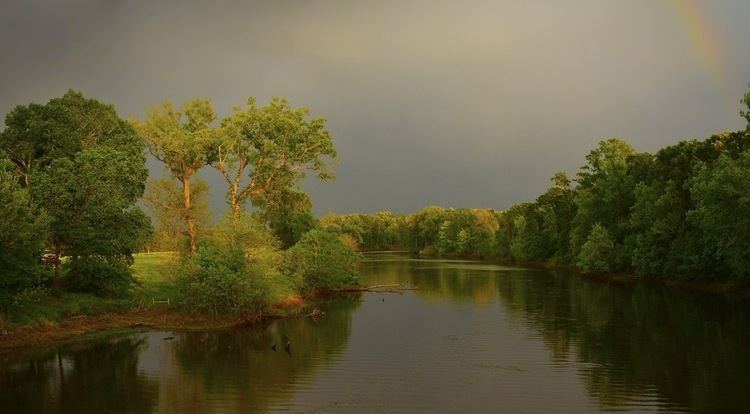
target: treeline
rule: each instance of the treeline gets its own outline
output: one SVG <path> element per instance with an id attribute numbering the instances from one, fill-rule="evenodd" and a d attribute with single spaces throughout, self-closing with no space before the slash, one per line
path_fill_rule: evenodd
<path id="1" fill-rule="evenodd" d="M 124 297 L 137 283 L 131 272 L 135 252 L 162 246 L 182 253 L 177 272 L 181 296 L 189 307 L 210 313 L 255 314 L 281 295 L 338 288 L 355 282 L 357 255 L 338 237 L 317 229 L 309 197 L 301 188 L 301 182 L 310 172 L 325 180 L 333 177 L 332 162 L 338 157 L 323 118 L 310 118 L 307 108 L 292 108 L 286 100 L 274 99 L 265 106 L 257 106 L 253 97 L 219 121 L 209 99 L 195 99 L 178 108 L 167 101 L 150 109 L 144 119 L 121 120 L 114 107 L 71 91 L 44 104 L 19 105 L 7 114 L 0 138 L 0 311 L 7 314 L 14 304 L 41 289 L 82 292 L 111 297 Z M 195 177 L 203 167 L 214 167 L 226 179 L 228 212 L 218 224 L 210 224 L 207 200 L 208 186 Z M 147 182 L 146 151 L 164 164 L 171 177 Z M 141 200 L 150 211 L 157 228 L 138 206 Z M 244 211 L 249 202 L 257 209 L 253 214 Z"/>
<path id="2" fill-rule="evenodd" d="M 585 272 L 626 272 L 639 275 L 728 280 L 748 280 L 750 276 L 750 110 L 740 113 L 749 122 L 746 130 L 717 134 L 705 140 L 688 140 L 662 149 L 655 154 L 638 152 L 628 143 L 617 138 L 600 142 L 586 157 L 586 161 L 572 182 L 564 173 L 556 173 L 548 190 L 534 201 L 515 205 L 504 211 L 484 209 L 448 209 L 430 207 L 408 216 L 380 213 L 373 215 L 330 215 L 321 219 L 321 225 L 330 231 L 345 234 L 363 250 L 391 248 L 406 249 L 428 255 L 471 256 L 527 262 L 550 262 L 561 265 L 573 265 Z M 750 108 L 750 92 L 741 101 Z"/>

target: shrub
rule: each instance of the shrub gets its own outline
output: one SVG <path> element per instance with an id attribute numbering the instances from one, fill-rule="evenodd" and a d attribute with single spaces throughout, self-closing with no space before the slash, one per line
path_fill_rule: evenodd
<path id="1" fill-rule="evenodd" d="M 359 251 L 360 249 L 358 241 L 352 236 L 348 234 L 340 234 L 340 236 L 339 236 L 344 243 L 345 244 L 353 251 Z"/>
<path id="2" fill-rule="evenodd" d="M 358 274 L 356 268 L 361 259 L 361 255 L 352 251 L 336 234 L 321 230 L 312 230 L 304 235 L 297 243 L 286 252 L 282 268 L 283 274 L 290 278 L 295 287 L 299 292 L 307 294 L 317 291 L 327 291 L 340 289 L 358 284 Z"/>
<path id="3" fill-rule="evenodd" d="M 68 286 L 72 291 L 92 293 L 101 296 L 107 296 L 114 297 L 123 296 L 131 285 L 136 282 L 129 267 L 128 260 L 109 260 L 94 256 L 89 257 L 73 258 L 63 265 L 67 274 Z"/>
<path id="4" fill-rule="evenodd" d="M 179 270 L 178 284 L 184 301 L 188 308 L 214 316 L 225 314 L 239 315 L 247 317 L 257 317 L 267 304 L 268 285 L 265 279 L 266 266 L 248 261 L 242 249 L 237 247 L 224 250 L 212 244 L 202 244 L 197 252 L 183 261 Z"/>

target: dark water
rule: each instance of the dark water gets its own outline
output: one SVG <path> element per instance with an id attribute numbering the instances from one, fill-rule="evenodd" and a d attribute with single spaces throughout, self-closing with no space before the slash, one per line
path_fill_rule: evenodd
<path id="1" fill-rule="evenodd" d="M 0 412 L 50 412 L 61 413 L 110 412 L 258 412 L 531 412 L 648 411 L 747 412 L 750 408 L 750 303 L 664 288 L 585 281 L 564 272 L 516 269 L 478 262 L 411 260 L 402 255 L 376 254 L 364 265 L 363 276 L 366 285 L 399 283 L 419 288 L 401 295 L 369 293 L 333 300 L 320 306 L 327 315 L 317 321 L 299 318 L 279 320 L 258 327 L 207 332 L 150 332 L 69 345 L 48 352 L 3 360 L 0 366 Z"/>

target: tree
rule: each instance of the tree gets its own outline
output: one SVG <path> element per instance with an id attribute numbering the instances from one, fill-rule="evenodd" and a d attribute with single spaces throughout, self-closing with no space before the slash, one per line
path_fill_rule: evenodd
<path id="1" fill-rule="evenodd" d="M 735 278 L 747 280 L 750 276 L 750 208 L 750 150 L 743 152 L 737 160 L 723 154 L 713 165 L 703 165 L 691 182 L 690 190 L 695 203 L 695 209 L 688 213 L 689 220 L 697 225 L 702 232 L 704 240 L 712 255 L 726 265 Z"/>
<path id="2" fill-rule="evenodd" d="M 166 101 L 159 107 L 155 107 L 148 112 L 144 122 L 136 120 L 131 121 L 142 138 L 147 141 L 150 153 L 157 159 L 165 164 L 172 174 L 182 185 L 183 212 L 189 239 L 190 252 L 195 253 L 197 246 L 197 232 L 191 202 L 191 180 L 198 170 L 207 164 L 209 160 L 209 154 L 217 133 L 211 124 L 217 119 L 209 99 L 195 99 L 185 103 L 181 109 L 175 109 L 171 102 Z"/>
<path id="3" fill-rule="evenodd" d="M 29 287 L 39 284 L 43 270 L 40 263 L 47 221 L 47 216 L 34 205 L 27 189 L 21 187 L 13 165 L 9 160 L 0 157 L 0 313 L 6 313 L 14 295 Z"/>
<path id="4" fill-rule="evenodd" d="M 311 292 L 341 289 L 358 283 L 358 273 L 356 268 L 360 260 L 360 255 L 352 251 L 338 235 L 321 230 L 312 230 L 304 235 L 297 244 L 286 251 L 281 273 L 287 276 L 301 293 L 306 294 Z"/>
<path id="5" fill-rule="evenodd" d="M 151 179 L 147 183 L 143 201 L 146 207 L 156 222 L 154 236 L 150 243 L 150 248 L 160 251 L 184 251 L 189 249 L 190 241 L 188 229 L 184 219 L 186 215 L 183 197 L 183 190 L 178 182 L 174 178 Z M 195 226 L 196 235 L 200 238 L 209 228 L 211 219 L 211 213 L 208 202 L 209 188 L 206 182 L 201 179 L 194 179 L 190 187 L 190 206 L 191 210 L 190 214 Z"/>
<path id="6" fill-rule="evenodd" d="M 573 192 L 570 181 L 564 172 L 558 172 L 551 178 L 552 186 L 542 195 L 537 199 L 536 203 L 542 207 L 544 214 L 542 226 L 542 231 L 546 233 L 545 238 L 553 244 L 549 248 L 552 252 L 553 257 L 557 260 L 564 263 L 570 261 L 570 230 L 572 221 L 575 214 L 575 205 L 573 201 Z"/>
<path id="7" fill-rule="evenodd" d="M 571 226 L 570 245 L 571 257 L 577 257 L 594 224 L 597 223 L 606 228 L 616 246 L 621 246 L 624 242 L 629 220 L 630 209 L 634 201 L 634 188 L 637 183 L 629 174 L 629 166 L 628 162 L 635 153 L 634 149 L 623 140 L 613 138 L 602 142 L 586 156 L 587 164 L 580 168 L 577 179 L 578 185 L 575 191 L 574 200 L 576 208 L 576 213 Z M 629 265 L 630 259 L 624 249 L 617 249 L 624 254 L 615 257 L 615 263 L 619 269 Z"/>
<path id="8" fill-rule="evenodd" d="M 583 245 L 577 259 L 576 264 L 579 268 L 586 273 L 608 272 L 611 268 L 611 263 L 614 252 L 614 245 L 606 228 L 597 222 L 592 228 L 585 243 Z"/>
<path id="9" fill-rule="evenodd" d="M 260 216 L 269 226 L 285 248 L 291 247 L 307 232 L 314 228 L 317 222 L 312 212 L 312 204 L 307 194 L 301 191 L 291 191 L 277 192 L 273 194 L 274 202 L 271 207 L 266 204 L 266 199 L 258 200 L 258 207 L 261 209 Z"/>
<path id="10" fill-rule="evenodd" d="M 51 217 L 51 238 L 55 253 L 70 258 L 65 264 L 70 287 L 77 290 L 109 295 L 123 294 L 132 280 L 128 266 L 132 264 L 132 253 L 138 249 L 137 244 L 143 229 L 150 227 L 150 220 L 134 204 L 141 195 L 147 174 L 144 156 L 135 159 L 128 154 L 111 148 L 93 147 L 77 153 L 73 159 L 63 158 L 53 160 L 48 170 L 32 173 L 32 193 L 35 200 L 44 200 L 45 209 Z"/>
<path id="11" fill-rule="evenodd" d="M 131 261 L 135 245 L 149 225 L 148 219 L 135 206 L 136 200 L 142 195 L 148 171 L 145 165 L 145 144 L 128 123 L 121 119 L 113 106 L 85 97 L 79 92 L 69 91 L 64 95 L 43 105 L 37 104 L 16 107 L 6 119 L 7 127 L 0 138 L 4 152 L 12 160 L 24 186 L 28 188 L 33 202 L 48 213 L 50 222 L 46 238 L 55 256 L 55 276 L 59 275 L 60 256 L 67 256 L 68 277 L 72 287 L 102 293 L 121 292 L 131 279 L 127 266 Z M 88 282 L 95 280 L 96 287 Z"/>
<path id="12" fill-rule="evenodd" d="M 287 215 L 291 212 L 299 212 L 300 198 L 297 188 L 308 172 L 314 172 L 321 180 L 333 179 L 332 162 L 337 155 L 323 118 L 308 119 L 309 112 L 307 108 L 293 109 L 285 99 L 275 98 L 266 106 L 257 107 L 254 98 L 249 98 L 245 108 L 235 107 L 231 116 L 224 119 L 211 156 L 211 163 L 223 176 L 229 186 L 227 198 L 234 217 L 241 211 L 248 199 L 265 212 L 268 218 Z"/>

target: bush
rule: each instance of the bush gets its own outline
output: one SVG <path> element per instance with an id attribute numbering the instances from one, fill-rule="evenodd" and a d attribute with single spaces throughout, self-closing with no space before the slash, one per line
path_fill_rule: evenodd
<path id="1" fill-rule="evenodd" d="M 221 249 L 213 244 L 202 244 L 197 252 L 183 261 L 179 272 L 178 285 L 184 301 L 188 308 L 214 316 L 229 314 L 247 317 L 257 317 L 267 305 L 268 285 L 266 278 L 267 266 L 248 261 L 241 248 Z"/>
<path id="2" fill-rule="evenodd" d="M 612 258 L 614 251 L 614 245 L 605 227 L 598 223 L 592 227 L 586 242 L 582 246 L 576 265 L 585 273 L 589 273 L 606 272 L 610 271 Z"/>
<path id="3" fill-rule="evenodd" d="M 63 265 L 67 274 L 66 276 L 69 289 L 73 291 L 91 293 L 101 296 L 118 297 L 125 295 L 130 286 L 136 282 L 129 267 L 130 263 L 126 260 L 118 261 L 93 256 L 91 257 L 73 258 Z"/>
<path id="4" fill-rule="evenodd" d="M 317 291 L 327 291 L 340 289 L 358 284 L 358 274 L 356 268 L 361 259 L 361 255 L 352 251 L 350 247 L 335 234 L 321 230 L 312 230 L 304 235 L 297 243 L 286 252 L 281 272 L 289 278 L 299 292 L 307 294 Z"/>

